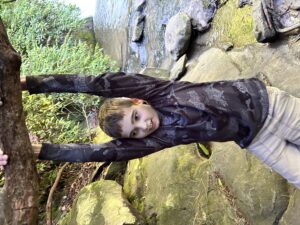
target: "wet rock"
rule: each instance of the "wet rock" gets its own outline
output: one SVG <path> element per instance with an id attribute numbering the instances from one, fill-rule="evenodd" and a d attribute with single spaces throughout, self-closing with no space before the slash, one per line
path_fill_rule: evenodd
<path id="1" fill-rule="evenodd" d="M 186 66 L 187 58 L 186 54 L 181 57 L 180 58 L 175 64 L 171 70 L 170 73 L 170 80 L 176 81 L 174 80 L 179 80 L 185 72 L 186 70 Z"/>
<path id="2" fill-rule="evenodd" d="M 144 10 L 146 2 L 146 0 L 136 0 L 133 7 L 134 9 L 133 15 L 134 15 L 132 26 L 132 36 L 131 41 L 134 42 L 140 42 L 143 37 L 144 28 L 145 24 L 145 17 Z"/>
<path id="3" fill-rule="evenodd" d="M 136 12 L 137 11 L 142 12 L 144 9 L 146 4 L 146 0 L 135 0 L 133 8 Z"/>
<path id="4" fill-rule="evenodd" d="M 217 5 L 215 0 L 204 0 L 206 1 L 200 0 L 193 0 L 188 3 L 186 8 L 183 10 L 192 20 L 192 26 L 199 31 L 202 32 L 210 27 L 210 22 L 214 16 L 217 8 Z"/>
<path id="5" fill-rule="evenodd" d="M 141 13 L 137 13 L 134 19 L 133 25 L 132 38 L 131 40 L 134 42 L 137 42 L 141 40 L 143 36 L 144 27 L 145 15 L 144 15 Z"/>
<path id="6" fill-rule="evenodd" d="M 91 184 L 83 188 L 79 193 L 74 203 L 72 210 L 66 215 L 64 219 L 59 222 L 60 225 L 97 225 L 106 224 L 121 225 L 126 224 L 130 225 L 145 224 L 145 222 L 141 216 L 132 208 L 127 200 L 123 196 L 122 191 L 122 187 L 114 181 L 106 181 L 102 180 Z"/>
<path id="7" fill-rule="evenodd" d="M 165 36 L 165 47 L 168 52 L 172 55 L 173 59 L 177 60 L 181 55 L 183 55 L 188 48 L 191 35 L 191 21 L 189 16 L 185 13 L 181 13 L 183 12 L 177 14 L 170 18 L 166 27 Z"/>

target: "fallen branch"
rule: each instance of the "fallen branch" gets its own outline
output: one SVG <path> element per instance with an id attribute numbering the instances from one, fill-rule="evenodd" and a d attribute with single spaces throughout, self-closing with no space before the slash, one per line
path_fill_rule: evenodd
<path id="1" fill-rule="evenodd" d="M 56 177 L 55 181 L 50 190 L 49 195 L 47 200 L 46 209 L 46 224 L 48 225 L 52 225 L 52 200 L 54 192 L 58 184 L 61 177 L 62 173 L 66 166 L 67 166 L 71 163 L 65 163 L 59 170 Z"/>
<path id="2" fill-rule="evenodd" d="M 89 181 L 89 183 L 91 183 L 97 180 L 103 172 L 111 163 L 112 162 L 106 162 L 102 163 L 99 165 L 97 167 L 94 171 Z"/>

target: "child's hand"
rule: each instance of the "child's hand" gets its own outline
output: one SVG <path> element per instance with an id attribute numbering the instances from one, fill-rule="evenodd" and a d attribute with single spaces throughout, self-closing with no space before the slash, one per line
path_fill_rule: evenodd
<path id="1" fill-rule="evenodd" d="M 3 154 L 3 152 L 4 151 L 0 150 L 0 168 L 2 169 L 4 165 L 5 167 L 6 163 L 7 165 L 8 155 Z"/>

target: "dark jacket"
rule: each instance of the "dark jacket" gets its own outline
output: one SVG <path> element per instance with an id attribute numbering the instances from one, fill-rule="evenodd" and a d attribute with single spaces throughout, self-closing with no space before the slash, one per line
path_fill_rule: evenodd
<path id="1" fill-rule="evenodd" d="M 234 141 L 242 148 L 247 147 L 261 128 L 266 117 L 268 109 L 268 97 L 265 85 L 259 80 L 255 78 L 229 81 L 223 81 L 199 83 L 167 81 L 139 74 L 109 73 L 98 76 L 72 75 L 27 76 L 27 86 L 30 93 L 65 92 L 77 93 L 82 92 L 107 97 L 129 97 L 145 99 L 151 106 L 157 110 L 160 120 L 160 126 L 155 132 L 143 139 L 117 139 L 104 144 L 69 144 L 63 145 L 43 144 L 39 159 L 77 162 L 94 161 L 115 161 L 128 160 L 144 156 L 171 146 L 196 142 L 219 141 L 217 142 Z"/>

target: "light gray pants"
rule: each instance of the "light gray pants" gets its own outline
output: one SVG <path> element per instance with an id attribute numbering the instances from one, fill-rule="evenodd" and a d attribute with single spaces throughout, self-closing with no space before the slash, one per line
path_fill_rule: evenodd
<path id="1" fill-rule="evenodd" d="M 275 171 L 284 177 L 290 183 L 291 183 L 300 189 L 300 99 L 290 95 L 285 92 L 273 87 L 266 87 L 269 95 L 269 110 L 268 115 L 261 130 L 260 131 L 248 147 L 248 150 L 257 156 L 261 160 Z"/>

